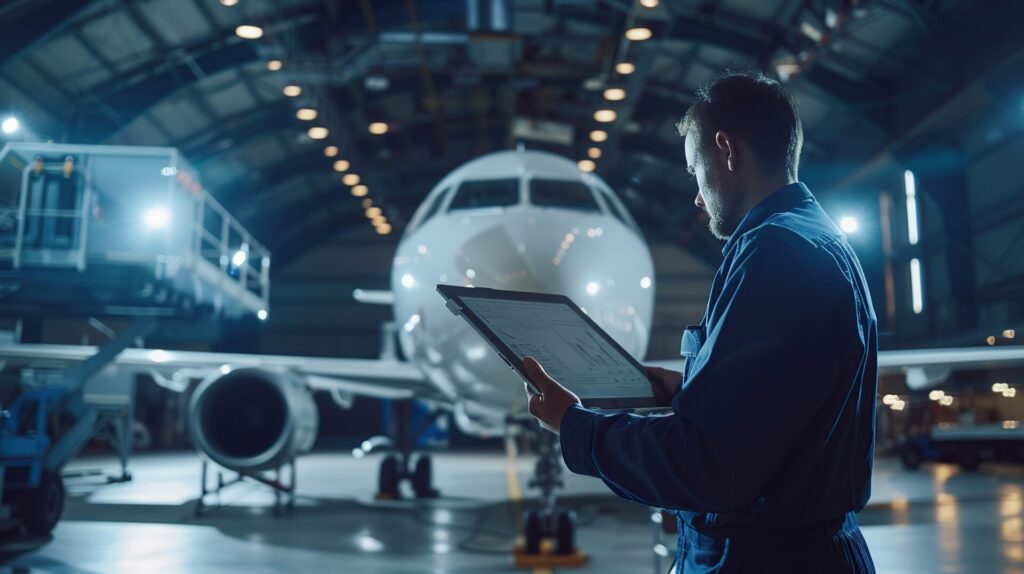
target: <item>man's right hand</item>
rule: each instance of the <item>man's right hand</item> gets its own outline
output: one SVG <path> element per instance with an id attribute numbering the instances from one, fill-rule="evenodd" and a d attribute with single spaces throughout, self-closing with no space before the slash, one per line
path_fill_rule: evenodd
<path id="1" fill-rule="evenodd" d="M 661 406 L 670 406 L 675 393 L 683 377 L 682 373 L 668 369 L 651 366 L 644 366 L 645 372 L 651 384 L 656 399 Z"/>

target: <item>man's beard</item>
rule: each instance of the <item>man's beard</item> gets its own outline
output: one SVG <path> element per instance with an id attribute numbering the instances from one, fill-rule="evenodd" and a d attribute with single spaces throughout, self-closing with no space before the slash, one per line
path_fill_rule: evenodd
<path id="1" fill-rule="evenodd" d="M 735 231 L 739 223 L 736 214 L 737 210 L 735 205 L 728 205 L 719 200 L 709 201 L 705 197 L 705 207 L 710 219 L 709 224 L 709 229 L 713 236 L 722 241 L 727 241 Z"/>

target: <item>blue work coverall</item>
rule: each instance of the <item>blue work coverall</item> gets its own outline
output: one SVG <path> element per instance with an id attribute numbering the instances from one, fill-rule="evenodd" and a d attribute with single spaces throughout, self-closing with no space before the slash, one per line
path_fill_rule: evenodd
<path id="1" fill-rule="evenodd" d="M 874 572 L 872 561 L 853 512 L 863 509 L 870 495 L 877 374 L 877 324 L 865 279 L 851 246 L 803 183 L 794 183 L 778 189 L 747 214 L 724 247 L 724 259 L 714 279 L 702 325 L 685 329 L 680 352 L 687 359 L 681 384 L 672 401 L 672 415 L 601 414 L 575 405 L 565 415 L 560 430 L 562 455 L 570 471 L 601 478 L 619 496 L 649 506 L 674 510 L 679 526 L 677 573 L 775 572 L 796 573 Z"/>

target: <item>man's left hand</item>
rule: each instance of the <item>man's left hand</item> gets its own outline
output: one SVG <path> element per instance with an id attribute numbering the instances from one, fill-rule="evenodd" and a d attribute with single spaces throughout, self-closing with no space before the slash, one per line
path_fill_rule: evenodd
<path id="1" fill-rule="evenodd" d="M 528 384 L 524 383 L 528 400 L 528 409 L 531 415 L 537 419 L 543 427 L 555 433 L 559 433 L 563 418 L 568 409 L 575 405 L 581 404 L 579 397 L 561 385 L 547 374 L 537 360 L 532 357 L 525 357 L 523 361 L 525 370 L 530 382 L 540 390 L 540 394 L 533 391 Z"/>

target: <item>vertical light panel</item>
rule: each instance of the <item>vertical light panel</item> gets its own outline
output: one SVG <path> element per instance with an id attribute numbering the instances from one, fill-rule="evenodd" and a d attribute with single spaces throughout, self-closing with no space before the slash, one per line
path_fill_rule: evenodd
<path id="1" fill-rule="evenodd" d="M 914 314 L 920 314 L 923 310 L 923 303 L 922 282 L 920 262 L 918 258 L 911 258 L 910 263 L 911 293 L 912 293 L 912 306 Z"/>
<path id="2" fill-rule="evenodd" d="M 906 203 L 907 207 L 907 220 L 908 240 L 911 245 L 916 245 L 919 239 L 918 226 L 918 212 L 916 194 L 916 183 L 914 173 L 910 170 L 906 170 L 904 174 Z"/>

